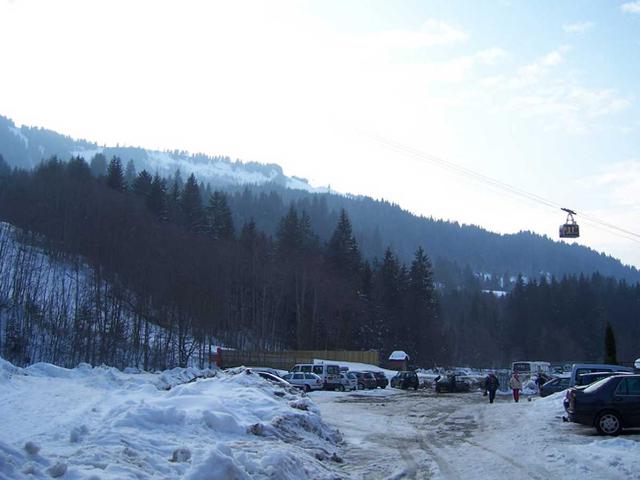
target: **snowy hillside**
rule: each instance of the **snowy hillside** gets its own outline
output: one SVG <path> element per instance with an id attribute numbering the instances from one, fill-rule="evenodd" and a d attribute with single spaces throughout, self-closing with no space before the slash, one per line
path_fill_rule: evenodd
<path id="1" fill-rule="evenodd" d="M 102 153 L 108 160 L 113 156 L 119 156 L 125 164 L 132 159 L 137 172 L 145 169 L 152 174 L 157 172 L 162 176 L 171 176 L 179 169 L 185 179 L 193 172 L 200 182 L 210 183 L 212 187 L 221 187 L 233 185 L 260 185 L 272 183 L 288 188 L 316 192 L 327 191 L 327 188 L 316 188 L 310 185 L 306 179 L 286 176 L 281 167 L 275 164 L 263 164 L 251 162 L 232 161 L 229 157 L 187 153 L 182 151 L 164 152 L 135 147 L 114 147 L 100 146 L 92 142 L 73 139 L 48 130 L 23 126 L 18 128 L 10 119 L 0 116 L 0 152 L 11 166 L 31 169 L 45 159 L 55 155 L 64 160 L 74 156 L 83 157 L 88 163 L 97 154 Z"/>
<path id="2" fill-rule="evenodd" d="M 158 326 L 157 319 L 144 317 L 134 311 L 135 301 L 131 294 L 116 287 L 85 263 L 80 257 L 49 254 L 39 243 L 39 237 L 25 234 L 9 224 L 0 222 L 0 355 L 20 365 L 44 361 L 66 366 L 74 366 L 81 362 L 96 364 L 104 363 L 121 367 L 131 366 L 151 369 L 186 364 L 179 354 L 179 338 L 166 328 Z M 204 364 L 201 351 L 195 351 L 194 356 L 186 361 L 190 364 L 196 363 L 195 354 L 200 354 L 200 363 Z M 186 338 L 182 348 L 190 346 L 191 339 Z"/>
<path id="3" fill-rule="evenodd" d="M 220 372 L 173 370 L 162 374 L 124 373 L 112 368 L 81 365 L 71 370 L 40 363 L 24 369 L 17 368 L 0 357 L 0 479 L 40 479 L 47 478 L 115 480 L 149 478 L 181 478 L 193 480 L 264 479 L 337 479 L 336 467 L 339 460 L 341 434 L 325 425 L 312 401 L 295 391 L 275 386 L 256 375 L 240 370 L 234 375 Z M 164 389 L 167 382 L 190 373 L 214 376 Z"/>

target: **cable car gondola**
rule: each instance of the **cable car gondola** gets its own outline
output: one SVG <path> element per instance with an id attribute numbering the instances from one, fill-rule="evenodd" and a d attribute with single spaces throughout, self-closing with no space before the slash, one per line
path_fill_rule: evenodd
<path id="1" fill-rule="evenodd" d="M 567 213 L 567 218 L 565 224 L 559 226 L 559 234 L 560 238 L 579 238 L 579 226 L 574 219 L 574 215 L 577 215 L 575 211 L 565 208 L 560 208 Z"/>

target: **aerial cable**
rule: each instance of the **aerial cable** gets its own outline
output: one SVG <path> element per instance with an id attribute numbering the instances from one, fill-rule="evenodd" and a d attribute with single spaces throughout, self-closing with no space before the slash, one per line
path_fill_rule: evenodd
<path id="1" fill-rule="evenodd" d="M 563 208 L 561 204 L 501 181 L 462 166 L 395 141 L 389 140 L 377 134 L 366 132 L 360 132 L 365 136 L 388 149 L 412 158 L 418 161 L 425 161 L 453 171 L 468 178 L 502 190 L 510 194 L 515 195 L 555 210 Z M 603 221 L 591 215 L 580 213 L 580 218 L 584 219 L 593 226 L 608 233 L 633 241 L 640 243 L 640 234 L 634 232 Z"/>

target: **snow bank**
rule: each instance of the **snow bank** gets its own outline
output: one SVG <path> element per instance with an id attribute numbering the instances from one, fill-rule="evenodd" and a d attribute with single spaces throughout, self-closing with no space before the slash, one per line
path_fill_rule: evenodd
<path id="1" fill-rule="evenodd" d="M 300 392 L 269 383 L 257 375 L 238 369 L 236 374 L 190 369 L 175 369 L 158 374 L 142 373 L 124 373 L 114 368 L 83 365 L 71 370 L 42 363 L 21 370 L 0 358 L 0 370 L 4 383 L 0 393 L 0 478 L 99 478 L 103 480 L 135 478 L 241 479 L 264 478 L 294 479 L 307 478 L 335 478 L 340 449 L 341 434 L 324 423 L 315 404 Z"/>

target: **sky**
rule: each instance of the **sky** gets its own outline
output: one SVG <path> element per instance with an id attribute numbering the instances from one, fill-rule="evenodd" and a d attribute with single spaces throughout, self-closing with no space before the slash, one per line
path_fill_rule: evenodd
<path id="1" fill-rule="evenodd" d="M 226 155 L 248 161 L 280 164 L 287 174 L 307 178 L 312 185 L 389 200 L 417 214 L 478 225 L 503 234 L 527 229 L 556 239 L 565 216 L 558 206 L 576 209 L 582 233 L 577 242 L 640 267 L 640 238 L 613 231 L 604 223 L 640 234 L 640 0 L 600 1 L 435 0 L 203 1 L 70 1 L 0 0 L 0 113 L 20 124 L 40 126 L 107 145 L 115 144 Z M 534 201 L 474 179 L 470 171 L 542 199 Z M 421 154 L 407 156 L 406 148 Z"/>

